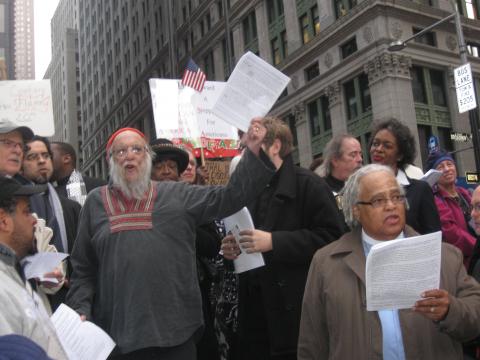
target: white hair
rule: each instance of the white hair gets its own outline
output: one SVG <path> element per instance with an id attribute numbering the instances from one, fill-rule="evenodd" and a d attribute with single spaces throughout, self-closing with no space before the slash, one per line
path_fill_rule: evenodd
<path id="1" fill-rule="evenodd" d="M 141 200 L 146 192 L 149 188 L 151 182 L 152 158 L 151 151 L 147 149 L 144 160 L 140 165 L 138 179 L 132 182 L 125 181 L 125 170 L 115 161 L 113 156 L 109 156 L 109 173 L 112 184 L 116 187 L 128 198 L 139 200 Z"/>
<path id="2" fill-rule="evenodd" d="M 343 211 L 347 225 L 352 229 L 359 225 L 353 214 L 353 208 L 359 200 L 360 186 L 360 182 L 363 177 L 372 173 L 379 172 L 385 172 L 393 176 L 397 182 L 394 172 L 390 167 L 378 164 L 370 164 L 360 168 L 348 178 L 342 191 L 342 201 Z M 402 186 L 398 184 L 402 194 L 404 194 L 404 190 Z"/>

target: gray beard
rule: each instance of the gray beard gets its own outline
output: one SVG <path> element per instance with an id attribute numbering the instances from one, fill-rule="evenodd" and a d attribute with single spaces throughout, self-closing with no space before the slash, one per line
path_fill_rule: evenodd
<path id="1" fill-rule="evenodd" d="M 148 190 L 151 182 L 150 178 L 151 174 L 152 163 L 151 156 L 147 153 L 144 160 L 139 169 L 139 177 L 136 181 L 130 182 L 126 181 L 125 178 L 124 169 L 117 164 L 111 156 L 109 160 L 109 174 L 113 185 L 123 193 L 123 195 L 130 199 L 142 200 L 146 191 Z"/>

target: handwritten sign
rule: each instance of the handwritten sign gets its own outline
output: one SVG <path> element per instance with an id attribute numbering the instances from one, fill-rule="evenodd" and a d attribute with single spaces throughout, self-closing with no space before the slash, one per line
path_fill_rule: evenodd
<path id="1" fill-rule="evenodd" d="M 211 185 L 227 185 L 229 178 L 229 174 L 230 160 L 206 160 L 205 165 L 208 171 L 209 176 L 207 184 Z"/>
<path id="2" fill-rule="evenodd" d="M 201 138 L 231 140 L 237 140 L 237 129 L 216 116 L 211 110 L 222 90 L 225 85 L 225 82 L 217 82 L 207 81 L 201 94 L 189 87 L 183 87 L 180 80 L 162 79 L 149 79 L 154 119 L 157 138 L 165 138 L 170 139 L 187 138 L 194 142 L 195 147 L 200 147 Z"/>
<path id="3" fill-rule="evenodd" d="M 35 134 L 43 136 L 50 136 L 54 135 L 54 123 L 50 80 L 17 80 L 15 81 L 0 81 L 0 123 L 7 123 L 29 127 Z"/>

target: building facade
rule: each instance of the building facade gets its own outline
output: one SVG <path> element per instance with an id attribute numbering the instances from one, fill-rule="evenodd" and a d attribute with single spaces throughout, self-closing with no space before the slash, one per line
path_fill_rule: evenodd
<path id="1" fill-rule="evenodd" d="M 225 81 L 238 60 L 247 50 L 252 51 L 291 77 L 291 82 L 271 111 L 289 123 L 295 135 L 296 146 L 295 159 L 300 164 L 307 167 L 313 158 L 321 155 L 325 144 L 335 132 L 353 133 L 361 141 L 365 159 L 372 120 L 396 117 L 408 125 L 418 140 L 419 153 L 415 163 L 420 166 L 426 161 L 426 142 L 430 135 L 438 135 L 442 147 L 452 150 L 460 150 L 472 145 L 455 143 L 450 140 L 450 132 L 470 132 L 467 114 L 458 114 L 452 69 L 460 64 L 457 40 L 454 25 L 446 23 L 412 42 L 403 52 L 391 53 L 386 49 L 392 41 L 406 38 L 448 15 L 453 11 L 451 2 L 443 0 L 256 0 L 181 0 L 173 1 L 79 0 L 79 36 L 80 80 L 84 170 L 92 176 L 107 176 L 104 148 L 110 134 L 121 126 L 135 126 L 151 137 L 155 135 L 148 83 L 149 77 L 179 78 L 188 59 L 192 57 L 206 73 L 208 80 Z M 480 76 L 478 0 L 458 0 L 471 63 L 478 89 Z M 457 153 L 460 171 L 474 170 L 473 152 L 468 150 Z"/>
<path id="2" fill-rule="evenodd" d="M 82 166 L 83 161 L 82 156 L 82 128 L 80 108 L 80 79 L 79 56 L 78 29 L 78 0 L 61 0 L 57 8 L 51 21 L 51 33 L 52 59 L 48 67 L 44 79 L 50 79 L 52 92 L 52 100 L 55 128 L 55 134 L 51 140 L 70 143 L 75 148 L 77 155 L 78 166 Z"/>
<path id="3" fill-rule="evenodd" d="M 2 80 L 15 79 L 14 54 L 14 23 L 13 19 L 14 9 L 12 0 L 0 0 L 0 79 Z"/>
<path id="4" fill-rule="evenodd" d="M 15 79 L 20 80 L 30 80 L 35 79 L 35 60 L 34 37 L 34 0 L 14 0 L 14 46 Z"/>

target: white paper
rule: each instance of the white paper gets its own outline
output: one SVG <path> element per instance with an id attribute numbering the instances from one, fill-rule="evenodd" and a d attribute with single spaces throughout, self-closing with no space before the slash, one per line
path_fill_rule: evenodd
<path id="1" fill-rule="evenodd" d="M 88 321 L 81 321 L 79 314 L 65 304 L 61 304 L 51 317 L 51 319 L 61 343 L 70 360 L 105 360 L 115 347 L 115 343 L 108 334 L 96 325 Z"/>
<path id="2" fill-rule="evenodd" d="M 251 216 L 247 208 L 245 207 L 236 213 L 224 219 L 223 220 L 225 227 L 227 233 L 231 232 L 235 239 L 241 250 L 241 254 L 234 261 L 235 273 L 241 273 L 256 268 L 260 267 L 265 265 L 263 257 L 261 253 L 254 253 L 248 254 L 240 245 L 239 241 L 241 237 L 239 233 L 243 230 L 254 230 L 254 225 Z"/>
<path id="3" fill-rule="evenodd" d="M 25 275 L 27 279 L 37 278 L 41 281 L 48 281 L 54 283 L 59 283 L 55 278 L 46 278 L 42 275 L 54 271 L 66 257 L 70 256 L 66 253 L 52 252 L 40 252 L 30 256 L 25 257 L 22 261 L 22 265 Z"/>
<path id="4" fill-rule="evenodd" d="M 240 59 L 229 78 L 226 86 L 217 101 L 213 107 L 213 112 L 221 118 L 243 131 L 247 131 L 253 117 L 265 116 L 270 110 L 289 82 L 290 78 L 259 57 L 250 52 L 246 52 Z"/>
<path id="5" fill-rule="evenodd" d="M 425 181 L 432 187 L 436 184 L 442 175 L 443 174 L 442 171 L 439 171 L 435 169 L 431 169 L 426 173 L 425 173 L 421 180 Z"/>
<path id="6" fill-rule="evenodd" d="M 28 80 L 0 81 L 0 127 L 14 124 L 17 126 L 28 126 L 36 135 L 47 136 L 54 136 L 54 123 L 50 80 L 46 80 Z"/>
<path id="7" fill-rule="evenodd" d="M 189 87 L 183 87 L 180 80 L 162 79 L 151 79 L 149 80 L 156 134 L 156 138 L 165 138 L 169 139 L 182 138 L 188 138 L 198 142 L 200 137 L 209 138 L 222 139 L 226 140 L 231 139 L 236 140 L 238 136 L 236 128 L 218 117 L 212 111 L 212 107 L 216 102 L 226 83 L 222 82 L 209 81 L 205 82 L 204 89 L 200 93 Z"/>
<path id="8" fill-rule="evenodd" d="M 383 242 L 372 247 L 367 257 L 366 264 L 366 285 L 367 311 L 375 311 L 387 309 L 396 309 L 411 308 L 417 300 L 421 299 L 421 293 L 427 290 L 438 289 L 440 284 L 441 248 L 442 235 L 440 231 L 431 234 Z"/>

